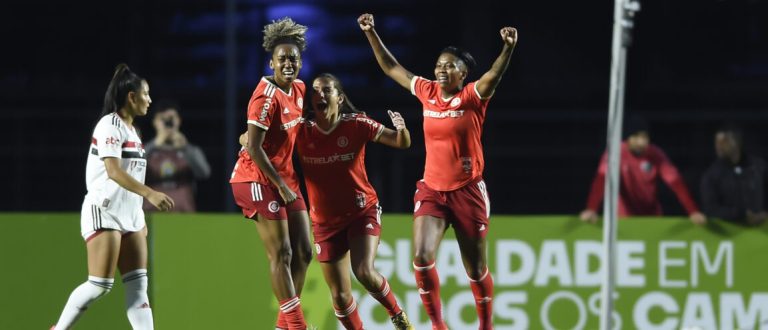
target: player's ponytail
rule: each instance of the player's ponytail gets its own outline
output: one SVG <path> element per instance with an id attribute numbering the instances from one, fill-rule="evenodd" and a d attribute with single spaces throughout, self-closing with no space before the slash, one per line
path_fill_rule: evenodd
<path id="1" fill-rule="evenodd" d="M 144 79 L 133 73 L 125 63 L 119 63 L 116 67 L 105 94 L 103 109 L 100 117 L 102 117 L 113 112 L 116 112 L 124 106 L 126 102 L 126 98 L 129 92 L 137 92 L 141 90 L 141 86 Z"/>

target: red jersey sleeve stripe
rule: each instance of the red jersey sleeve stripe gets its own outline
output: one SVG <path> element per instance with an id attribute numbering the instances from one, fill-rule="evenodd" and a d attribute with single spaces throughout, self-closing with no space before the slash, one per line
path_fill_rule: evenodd
<path id="1" fill-rule="evenodd" d="M 139 143 L 127 141 L 128 142 L 123 143 L 122 148 L 139 148 L 143 145 L 140 143 Z"/>

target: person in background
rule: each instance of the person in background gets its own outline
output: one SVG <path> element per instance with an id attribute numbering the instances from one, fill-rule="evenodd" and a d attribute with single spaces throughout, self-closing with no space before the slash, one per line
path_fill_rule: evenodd
<path id="1" fill-rule="evenodd" d="M 197 181 L 207 179 L 211 172 L 210 166 L 203 151 L 197 146 L 190 143 L 180 129 L 182 122 L 178 106 L 174 101 L 167 100 L 159 102 L 152 122 L 156 132 L 155 138 L 145 146 L 148 167 L 146 181 L 149 186 L 172 197 L 176 203 L 174 210 L 178 212 L 196 212 L 195 194 Z M 145 200 L 144 205 L 144 211 L 156 211 L 157 209 Z"/>
<path id="2" fill-rule="evenodd" d="M 675 193 L 678 199 L 689 215 L 689 219 L 695 224 L 700 225 L 706 223 L 706 217 L 699 210 L 679 172 L 662 149 L 655 145 L 650 143 L 650 136 L 647 122 L 642 118 L 634 116 L 627 120 L 624 131 L 625 139 L 620 148 L 620 162 L 619 217 L 640 216 L 661 216 L 663 212 L 657 195 L 658 191 L 657 186 L 659 178 Z M 598 218 L 597 211 L 603 199 L 605 179 L 608 165 L 607 158 L 607 153 L 604 153 L 592 184 L 586 207 L 580 214 L 580 220 L 588 222 L 596 222 Z"/>
<path id="3" fill-rule="evenodd" d="M 701 190 L 703 209 L 707 216 L 748 225 L 759 225 L 764 223 L 768 217 L 765 208 L 766 163 L 763 159 L 749 154 L 744 153 L 743 133 L 739 128 L 729 125 L 716 131 L 714 141 L 717 158 L 704 175 L 701 181 Z"/>

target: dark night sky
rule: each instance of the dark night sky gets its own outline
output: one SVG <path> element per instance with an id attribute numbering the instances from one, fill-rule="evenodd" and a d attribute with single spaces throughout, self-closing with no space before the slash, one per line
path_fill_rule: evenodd
<path id="1" fill-rule="evenodd" d="M 469 76 L 474 80 L 489 67 L 501 48 L 498 30 L 508 24 L 520 30 L 520 41 L 509 69 L 490 106 L 485 129 L 486 175 L 495 213 L 577 213 L 582 207 L 605 140 L 613 1 L 472 1 L 473 6 L 450 2 L 373 1 L 363 4 L 353 1 L 300 2 L 237 1 L 237 102 L 244 115 L 246 102 L 259 77 L 265 74 L 265 57 L 261 45 L 261 28 L 268 20 L 287 15 L 310 27 L 309 46 L 301 76 L 307 82 L 317 73 L 328 71 L 340 75 L 356 104 L 386 124 L 385 109 L 404 111 L 414 136 L 414 147 L 404 152 L 370 145 L 368 155 L 369 176 L 379 191 L 385 210 L 409 212 L 414 182 L 420 177 L 424 159 L 417 101 L 380 72 L 355 17 L 364 12 L 373 12 L 381 37 L 404 66 L 415 73 L 430 77 L 438 51 L 450 43 L 468 49 L 479 62 L 478 70 Z M 225 58 L 223 1 L 136 1 L 130 3 L 110 1 L 57 2 L 51 1 L 5 1 L 0 16 L 0 34 L 5 45 L 0 64 L 0 116 L 6 124 L 0 144 L 4 172 L 10 174 L 2 190 L 0 210 L 78 210 L 85 190 L 84 169 L 87 142 L 113 68 L 119 62 L 126 62 L 151 82 L 153 99 L 174 98 L 181 103 L 185 134 L 206 151 L 215 173 L 199 186 L 198 204 L 203 211 L 233 210 L 226 181 L 235 155 L 228 153 L 224 117 Z M 652 140 L 665 149 L 681 170 L 695 197 L 701 174 L 713 159 L 712 130 L 726 121 L 744 125 L 753 152 L 765 155 L 765 121 L 768 117 L 768 2 L 763 0 L 643 1 L 629 56 L 627 91 L 627 113 L 643 113 L 651 122 Z M 681 209 L 668 190 L 660 195 L 669 214 L 680 214 Z M 146 118 L 138 123 L 150 137 L 154 135 Z"/>

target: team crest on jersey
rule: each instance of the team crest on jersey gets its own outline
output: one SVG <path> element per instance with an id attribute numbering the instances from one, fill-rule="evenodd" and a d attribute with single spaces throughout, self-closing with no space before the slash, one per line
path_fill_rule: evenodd
<path id="1" fill-rule="evenodd" d="M 417 201 L 415 204 L 414 212 L 417 212 L 419 209 L 421 205 L 421 201 Z"/>
<path id="2" fill-rule="evenodd" d="M 347 146 L 349 142 L 348 138 L 346 136 L 342 136 L 337 139 L 337 145 L 342 148 Z"/>
<path id="3" fill-rule="evenodd" d="M 315 244 L 316 253 L 319 255 L 320 254 L 322 250 L 320 244 L 316 243 Z"/>
<path id="4" fill-rule="evenodd" d="M 472 169 L 472 158 L 470 157 L 461 157 L 462 167 L 463 171 L 466 173 L 471 173 Z"/>
<path id="5" fill-rule="evenodd" d="M 279 208 L 279 206 L 278 202 L 274 201 L 270 201 L 268 205 L 268 208 L 270 212 L 274 213 L 278 212 Z"/>
<path id="6" fill-rule="evenodd" d="M 297 100 L 297 105 L 299 108 L 303 108 L 303 98 L 299 97 Z"/>
<path id="7" fill-rule="evenodd" d="M 365 193 L 359 192 L 357 192 L 356 195 L 356 205 L 360 208 L 364 208 L 366 204 L 366 197 Z"/>
<path id="8" fill-rule="evenodd" d="M 647 173 L 651 171 L 652 167 L 651 163 L 647 161 L 644 161 L 640 163 L 640 167 L 643 172 Z"/>
<path id="9" fill-rule="evenodd" d="M 456 97 L 451 101 L 450 105 L 451 107 L 455 107 L 459 105 L 461 103 L 461 99 L 459 97 Z"/>

